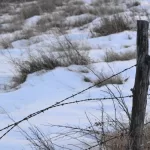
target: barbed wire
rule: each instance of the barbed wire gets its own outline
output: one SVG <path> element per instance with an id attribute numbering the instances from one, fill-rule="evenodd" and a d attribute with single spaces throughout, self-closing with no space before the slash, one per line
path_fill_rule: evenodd
<path id="1" fill-rule="evenodd" d="M 33 113 L 22 119 L 5 127 L 1 129 L 0 128 L 0 132 L 4 130 L 8 129 L 0 138 L 1 139 L 7 134 L 15 127 L 21 123 L 38 115 L 45 112 L 46 111 L 52 108 L 65 105 L 70 104 L 82 102 L 89 101 L 104 100 L 109 99 L 113 99 L 112 97 L 110 98 L 104 98 L 88 99 L 80 100 L 66 103 L 62 103 L 71 98 L 73 98 L 78 95 L 96 86 L 101 84 L 106 81 L 124 72 L 131 69 L 136 66 L 136 64 L 134 65 L 129 67 L 115 74 L 114 74 L 106 79 L 104 79 L 104 80 L 94 84 L 95 85 L 90 86 L 87 88 L 68 97 L 58 102 L 57 102 L 54 104 L 43 109 Z M 117 97 L 120 98 L 124 98 L 131 97 L 131 95 L 127 95 L 129 96 L 121 97 Z M 115 96 L 114 100 L 116 98 Z"/>
<path id="2" fill-rule="evenodd" d="M 89 99 L 91 98 L 88 99 L 78 100 L 70 102 L 68 102 L 60 104 L 53 106 L 53 108 L 66 105 L 77 103 L 77 104 L 82 102 L 93 101 L 109 100 L 115 99 L 116 99 L 116 98 L 110 97 L 106 97 L 102 98 L 93 98 Z M 11 129 L 13 129 L 14 126 L 16 126 L 22 122 L 31 118 L 35 116 L 35 113 L 31 114 L 28 116 L 19 121 L 7 126 L 7 127 L 0 129 L 0 132 L 9 128 L 12 127 Z M 119 97 L 117 97 L 118 99 L 121 98 L 119 99 L 126 98 L 131 98 L 132 96 L 133 95 L 130 95 L 122 97 L 121 96 Z M 39 112 L 39 114 L 43 112 L 43 110 L 37 111 Z M 0 138 L 1 139 L 3 136 L 0 137 Z M 9 133 L 9 130 L 8 131 Z"/>

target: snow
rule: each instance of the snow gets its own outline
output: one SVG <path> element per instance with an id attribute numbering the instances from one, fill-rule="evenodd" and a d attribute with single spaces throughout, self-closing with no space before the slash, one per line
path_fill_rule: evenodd
<path id="1" fill-rule="evenodd" d="M 68 30 L 66 34 L 56 37 L 52 34 L 42 33 L 29 39 L 24 39 L 12 42 L 12 48 L 6 49 L 1 48 L 0 57 L 0 121 L 1 119 L 0 129 L 33 113 L 56 103 L 93 85 L 93 83 L 84 81 L 84 77 L 88 77 L 93 81 L 97 80 L 97 76 L 95 76 L 92 71 L 96 72 L 98 76 L 101 73 L 106 74 L 110 76 L 127 68 L 136 64 L 136 60 L 135 59 L 127 61 L 117 61 L 106 63 L 103 59 L 106 52 L 110 50 L 117 52 L 135 51 L 136 47 L 136 31 L 126 31 L 106 36 L 91 38 L 89 31 L 89 29 L 99 22 L 100 18 L 96 18 L 85 30 L 73 29 Z M 19 58 L 26 61 L 28 52 L 34 52 L 42 50 L 51 50 L 51 46 L 55 45 L 58 39 L 63 42 L 66 37 L 80 46 L 87 43 L 91 48 L 88 55 L 92 61 L 92 63 L 86 66 L 75 65 L 71 65 L 67 67 L 58 67 L 49 71 L 44 70 L 28 75 L 27 80 L 16 88 L 14 89 L 7 89 L 6 85 L 10 84 L 12 78 L 16 73 L 13 65 L 10 61 L 10 58 Z M 56 129 L 52 130 L 44 125 L 53 124 L 67 125 L 65 124 L 86 126 L 88 123 L 85 113 L 86 112 L 91 115 L 96 116 L 100 116 L 100 102 L 89 102 L 85 103 L 80 103 L 57 107 L 51 109 L 29 120 L 22 123 L 8 134 L 0 142 L 0 149 L 7 150 L 13 149 L 18 150 L 25 149 L 30 150 L 28 143 L 22 134 L 20 128 L 27 132 L 28 132 L 31 124 L 40 127 L 45 132 L 54 136 L 57 131 Z M 67 100 L 67 102 L 89 98 L 110 97 L 110 96 L 106 91 L 108 90 L 106 86 L 94 87 L 78 95 Z M 133 88 L 136 68 L 133 68 L 121 74 L 124 79 L 128 78 L 128 80 L 121 85 L 115 85 L 120 89 L 124 95 L 131 95 L 132 93 L 130 89 Z M 42 17 L 38 16 L 35 16 L 26 20 L 23 28 L 28 28 L 36 26 L 37 21 Z M 103 102 L 106 111 L 109 115 L 114 116 L 113 105 L 111 99 Z M 5 38 L 14 39 L 15 33 L 0 34 L 0 40 Z M 56 142 L 61 145 L 67 145 L 76 141 L 70 140 L 60 139 Z M 112 85 L 107 85 L 115 94 L 119 96 L 117 89 Z M 143 0 L 142 5 L 149 8 L 150 2 Z M 125 101 L 131 111 L 131 99 L 129 98 Z M 66 21 L 74 20 L 75 16 L 70 16 Z M 90 4 L 91 0 L 84 0 L 86 2 Z M 73 150 L 78 149 L 74 147 L 70 146 Z M 79 17 L 87 16 L 85 14 Z M 3 19 L 6 17 L 11 17 L 5 15 Z M 93 116 L 91 120 L 95 120 Z M 120 109 L 120 114 L 123 113 Z M 1 132 L 0 135 L 1 135 L 5 132 Z M 86 138 L 90 141 L 92 139 Z"/>
<path id="2" fill-rule="evenodd" d="M 90 3 L 94 0 L 82 0 L 87 3 Z"/>
<path id="3" fill-rule="evenodd" d="M 27 18 L 24 24 L 24 28 L 30 28 L 36 26 L 37 22 L 41 19 L 41 16 L 34 16 L 32 17 L 28 19 Z"/>

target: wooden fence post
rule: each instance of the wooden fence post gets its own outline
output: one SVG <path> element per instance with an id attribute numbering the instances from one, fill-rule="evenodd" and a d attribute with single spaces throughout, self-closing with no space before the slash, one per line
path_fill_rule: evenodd
<path id="1" fill-rule="evenodd" d="M 146 108 L 147 102 L 147 98 L 149 82 L 149 68 L 150 56 L 148 56 L 148 31 L 149 23 L 146 21 L 142 20 L 138 20 L 137 23 L 137 61 L 136 74 L 134 87 L 132 91 L 133 93 L 133 98 L 132 113 L 130 127 L 129 134 L 130 138 L 129 145 L 131 150 L 142 150 L 144 149 L 143 140 L 143 131 L 145 115 Z"/>

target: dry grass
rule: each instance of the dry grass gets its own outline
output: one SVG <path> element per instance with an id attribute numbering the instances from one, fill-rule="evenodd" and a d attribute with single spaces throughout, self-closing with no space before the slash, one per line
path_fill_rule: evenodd
<path id="1" fill-rule="evenodd" d="M 51 47 L 51 50 L 46 52 L 43 50 L 39 52 L 36 53 L 38 54 L 34 54 L 28 53 L 28 59 L 29 60 L 25 61 L 18 59 L 19 60 L 14 59 L 10 61 L 13 63 L 16 70 L 17 74 L 13 79 L 13 81 L 12 88 L 13 88 L 26 81 L 27 75 L 41 70 L 51 70 L 57 67 L 61 67 L 61 66 L 65 67 L 73 64 L 80 65 L 86 65 L 90 63 L 90 61 L 87 55 L 86 54 L 88 53 L 82 53 L 78 51 L 77 47 L 74 46 L 74 44 L 70 43 L 72 41 L 67 41 L 64 43 L 60 43 L 59 41 L 57 47 Z M 50 51 L 58 51 L 57 52 L 57 53 L 55 52 L 55 54 Z M 69 44 L 68 45 L 68 46 L 65 45 Z"/>
<path id="2" fill-rule="evenodd" d="M 79 18 L 81 17 L 78 17 L 78 19 L 75 19 L 75 21 L 68 24 L 68 23 L 66 24 L 70 27 L 80 27 L 87 24 L 92 22 L 96 17 L 92 15 L 88 15 L 84 17 Z"/>
<path id="3" fill-rule="evenodd" d="M 122 12 L 124 12 L 124 9 L 121 8 L 116 6 L 109 6 L 105 5 L 107 6 L 98 6 L 100 7 L 96 6 L 95 5 L 96 12 L 97 10 L 97 15 L 101 16 L 105 15 L 109 15 L 116 14 Z"/>
<path id="4" fill-rule="evenodd" d="M 80 0 L 72 0 L 68 1 L 68 4 L 77 5 L 84 5 L 86 3 L 84 1 Z"/>
<path id="5" fill-rule="evenodd" d="M 126 11 L 124 9 L 124 8 L 117 4 L 120 4 L 120 0 L 96 0 L 92 2 L 91 5 L 94 9 L 96 14 L 94 14 L 99 16 L 110 15 L 115 14 Z"/>
<path id="6" fill-rule="evenodd" d="M 23 28 L 18 24 L 10 24 L 4 27 L 1 27 L 0 30 L 0 34 L 6 33 L 10 33 L 14 32 L 18 30 L 21 30 Z"/>
<path id="7" fill-rule="evenodd" d="M 29 28 L 31 29 L 25 29 L 15 33 L 14 36 L 13 41 L 22 40 L 23 39 L 27 39 L 27 40 L 31 38 L 32 37 L 37 35 L 36 30 L 35 32 L 34 28 Z"/>
<path id="8" fill-rule="evenodd" d="M 86 14 L 99 15 L 99 8 L 101 7 L 94 6 L 94 7 L 90 5 L 84 5 L 84 4 L 79 6 L 77 5 L 72 5 L 68 4 L 63 10 L 65 11 L 66 15 L 66 16 L 79 15 Z M 77 10 L 74 10 L 75 9 Z"/>
<path id="9" fill-rule="evenodd" d="M 34 28 L 28 28 L 30 29 L 26 29 L 22 30 L 20 37 L 22 39 L 28 39 L 36 35 L 36 32 Z"/>
<path id="10" fill-rule="evenodd" d="M 1 38 L 0 41 L 0 47 L 4 48 L 2 49 L 12 48 L 12 44 L 11 44 L 13 40 L 12 40 L 9 38 Z"/>
<path id="11" fill-rule="evenodd" d="M 37 23 L 36 30 L 41 32 L 45 32 L 51 29 L 52 27 L 51 22 L 52 24 L 52 20 L 51 16 L 47 16 L 49 15 L 42 17 Z"/>
<path id="12" fill-rule="evenodd" d="M 102 149 L 107 150 L 127 150 L 131 149 L 131 145 L 129 145 L 129 139 L 130 141 L 129 132 L 129 125 L 128 123 L 124 123 L 117 118 L 112 118 L 112 114 L 107 114 L 103 106 L 103 101 L 100 107 L 101 112 L 100 110 L 101 117 L 97 117 L 92 114 L 92 116 L 94 116 L 94 122 L 86 113 L 89 123 L 88 127 L 72 126 L 54 125 L 54 127 L 62 128 L 65 133 L 61 132 L 55 137 L 62 137 L 62 135 L 64 135 L 70 137 L 70 133 L 72 133 L 71 135 L 72 139 L 76 139 L 81 142 L 80 144 L 80 148 L 83 149 L 98 150 Z M 143 135 L 144 136 L 143 141 L 144 142 L 143 146 L 143 150 L 149 150 L 150 148 L 150 126 L 149 124 L 144 126 Z M 87 137 L 87 136 L 91 138 L 92 139 L 91 141 L 85 140 L 84 140 L 83 136 Z M 124 101 L 124 100 L 118 105 L 121 106 L 121 104 L 124 108 L 126 107 Z M 115 115 L 119 116 L 121 113 L 120 111 L 115 112 L 118 113 Z M 116 102 L 114 107 L 118 106 Z M 78 136 L 79 137 L 75 138 L 74 137 L 78 135 Z M 115 102 L 117 99 L 116 97 Z M 113 110 L 113 105 L 112 108 Z"/>
<path id="13" fill-rule="evenodd" d="M 33 3 L 29 5 L 24 5 L 21 10 L 22 17 L 25 19 L 27 19 L 33 16 L 37 15 L 41 15 L 43 13 L 49 13 L 53 12 L 56 8 L 58 6 L 62 6 L 63 4 L 63 0 L 59 1 L 61 0 L 43 0 L 45 1 L 41 0 L 38 0 L 37 3 Z"/>
<path id="14" fill-rule="evenodd" d="M 83 79 L 85 82 L 89 82 L 95 84 L 96 84 L 97 87 L 101 87 L 109 84 L 115 84 L 119 85 L 124 83 L 124 80 L 122 76 L 120 75 L 119 75 L 107 80 L 106 79 L 110 77 L 109 75 L 105 74 L 100 74 L 98 77 L 98 79 L 93 81 L 92 79 L 86 76 L 85 75 Z M 107 81 L 104 81 L 105 80 Z M 102 82 L 103 81 L 105 82 Z"/>
<path id="15" fill-rule="evenodd" d="M 113 131 L 107 134 L 106 135 L 106 140 L 109 139 L 114 138 L 112 137 L 117 137 L 115 138 L 112 140 L 111 140 L 105 144 L 105 147 L 109 149 L 110 150 L 125 150 L 129 149 L 128 144 L 129 137 L 128 132 L 124 132 L 121 130 L 117 130 L 119 131 Z M 149 150 L 150 146 L 150 128 L 149 124 L 145 126 L 143 131 L 144 139 L 143 138 L 144 144 L 144 150 Z"/>
<path id="16" fill-rule="evenodd" d="M 65 15 L 68 16 L 72 16 L 84 14 L 89 12 L 89 10 L 87 6 L 83 5 L 76 5 L 68 4 L 64 9 Z"/>
<path id="17" fill-rule="evenodd" d="M 58 14 L 48 15 L 47 15 L 41 18 L 37 23 L 36 29 L 39 33 L 39 31 L 41 32 L 45 32 L 51 30 L 53 28 L 58 28 L 62 29 L 60 28 L 65 28 L 64 19 L 63 13 L 56 13 Z"/>
<path id="18" fill-rule="evenodd" d="M 12 42 L 23 39 L 30 39 L 28 38 L 35 36 L 33 35 L 37 35 L 36 34 L 32 28 L 30 29 L 20 31 L 22 32 L 17 32 L 15 33 L 13 38 L 12 39 L 8 37 L 4 38 L 1 38 L 0 41 L 0 47 L 4 49 L 12 48 L 13 46 L 12 47 Z"/>
<path id="19" fill-rule="evenodd" d="M 21 15 L 10 15 L 7 19 L 7 17 L 3 19 L 2 19 L 0 23 L 1 23 L 0 28 L 0 34 L 3 33 L 11 33 L 22 29 L 23 21 L 21 17 L 19 16 Z"/>
<path id="20" fill-rule="evenodd" d="M 78 15 L 85 14 L 90 14 L 99 16 L 108 15 L 116 14 L 120 12 L 124 12 L 124 9 L 119 7 L 120 6 L 112 5 L 114 6 L 110 5 L 94 5 L 96 6 L 90 5 L 85 5 L 83 4 L 79 6 L 77 5 L 72 5 L 68 4 L 64 9 L 64 10 L 66 14 L 66 16 Z"/>
<path id="21" fill-rule="evenodd" d="M 10 24 L 6 25 L 8 26 L 2 27 L 0 29 L 0 34 L 5 33 L 11 33 L 22 29 L 22 24 L 20 23 L 12 23 Z"/>
<path id="22" fill-rule="evenodd" d="M 21 15 L 23 19 L 27 19 L 34 16 L 42 14 L 40 12 L 40 11 L 39 7 L 35 4 L 30 4 L 32 5 L 27 6 L 29 5 L 25 6 L 23 6 L 21 10 Z"/>
<path id="23" fill-rule="evenodd" d="M 100 25 L 93 28 L 93 35 L 94 37 L 97 36 L 95 37 L 100 36 L 107 36 L 107 35 L 116 33 L 121 32 L 126 30 L 130 30 L 132 29 L 130 25 L 131 25 L 131 21 L 130 23 L 129 20 L 128 21 L 127 16 L 114 15 L 113 17 L 109 18 L 102 18 L 100 22 Z"/>
<path id="24" fill-rule="evenodd" d="M 101 87 L 109 84 L 115 84 L 119 85 L 124 83 L 124 80 L 122 76 L 120 75 L 118 75 L 112 78 L 108 79 L 110 77 L 106 74 L 102 74 L 98 76 L 100 77 L 95 81 L 94 82 L 95 85 L 96 83 L 97 87 Z M 109 80 L 106 80 L 107 79 Z M 107 81 L 104 81 L 105 80 Z M 102 82 L 103 81 L 105 82 Z"/>
<path id="25" fill-rule="evenodd" d="M 86 69 L 82 68 L 79 70 L 79 72 L 84 73 L 88 73 L 90 72 Z M 85 76 L 85 78 L 86 78 L 86 77 Z"/>
<path id="26" fill-rule="evenodd" d="M 110 5 L 114 4 L 112 5 L 117 5 L 122 1 L 118 0 L 94 0 L 91 5 L 98 6 L 103 5 L 107 5 L 112 4 Z"/>
<path id="27" fill-rule="evenodd" d="M 106 136 L 106 140 L 109 139 L 114 138 L 112 137 L 117 137 L 115 138 L 114 139 L 109 141 L 106 143 L 105 142 L 105 147 L 110 150 L 127 150 L 127 146 L 128 140 L 129 138 L 127 134 L 122 131 L 118 131 L 120 130 L 116 131 L 113 131 L 107 134 Z"/>
<path id="28" fill-rule="evenodd" d="M 85 61 L 80 59 L 78 60 L 77 54 L 76 56 L 71 53 L 64 54 L 67 55 L 64 59 L 59 59 L 53 55 L 51 53 L 50 55 L 46 54 L 43 53 L 38 56 L 30 56 L 29 60 L 27 61 L 25 61 L 17 60 L 13 62 L 15 66 L 17 73 L 17 74 L 13 79 L 13 84 L 12 88 L 13 88 L 19 85 L 24 82 L 25 82 L 26 79 L 28 74 L 29 74 L 42 70 L 51 70 L 57 67 L 59 67 L 64 66 L 62 67 L 68 66 L 72 64 L 82 65 L 85 64 Z"/>
<path id="29" fill-rule="evenodd" d="M 60 63 L 54 56 L 45 54 L 43 53 L 39 53 L 41 54 L 37 56 L 35 55 L 30 55 L 29 60 L 27 61 L 18 60 L 14 60 L 12 61 L 15 67 L 17 72 L 17 77 L 16 75 L 13 79 L 13 87 L 15 87 L 20 84 L 24 82 L 25 82 L 26 79 L 28 74 L 30 74 L 44 69 L 47 70 L 51 70 L 59 66 L 63 66 L 64 65 Z"/>
<path id="30" fill-rule="evenodd" d="M 46 0 L 42 1 L 44 0 L 39 0 L 37 5 L 38 7 L 41 11 L 42 12 L 51 12 L 55 10 L 56 6 L 56 4 L 54 0 Z M 57 2 L 59 1 L 57 0 L 56 0 Z"/>
<path id="31" fill-rule="evenodd" d="M 135 52 L 131 51 L 127 51 L 123 53 L 119 52 L 121 53 L 119 53 L 112 51 L 107 51 L 105 54 L 104 58 L 103 58 L 105 62 L 120 61 L 122 61 L 134 59 L 136 58 L 136 52 L 134 51 Z"/>
<path id="32" fill-rule="evenodd" d="M 52 46 L 53 51 L 55 51 L 59 52 L 59 58 L 61 58 L 64 64 L 66 64 L 68 66 L 72 64 L 79 65 L 86 65 L 90 63 L 90 60 L 88 56 L 88 52 L 90 48 L 88 45 L 82 44 L 84 45 L 79 45 L 78 43 L 74 43 L 72 42 L 66 37 L 65 41 L 59 41 L 58 39 L 57 44 L 56 44 Z"/>
<path id="33" fill-rule="evenodd" d="M 0 14 L 4 14 L 8 12 L 10 8 L 9 3 L 4 1 L 2 2 L 0 2 Z"/>
<path id="34" fill-rule="evenodd" d="M 129 8 L 139 6 L 141 3 L 138 1 L 133 2 L 127 3 L 127 7 Z"/>

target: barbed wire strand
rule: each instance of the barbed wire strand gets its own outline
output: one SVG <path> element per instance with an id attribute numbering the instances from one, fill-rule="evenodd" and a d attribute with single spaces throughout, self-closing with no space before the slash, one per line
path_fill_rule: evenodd
<path id="1" fill-rule="evenodd" d="M 32 118 L 42 113 L 43 113 L 48 110 L 55 107 L 61 106 L 64 104 L 60 104 L 67 100 L 76 96 L 94 87 L 101 84 L 106 81 L 126 71 L 131 69 L 136 66 L 136 64 L 134 65 L 129 67 L 115 74 L 114 74 L 106 79 L 104 79 L 104 80 L 94 84 L 95 85 L 90 86 L 87 88 L 83 90 L 81 90 L 81 91 L 74 94 L 58 102 L 57 102 L 54 104 L 43 109 L 33 113 L 22 119 L 16 122 L 5 127 L 1 129 L 0 128 L 0 132 L 4 130 L 9 129 L 9 130 L 4 133 L 0 138 L 1 139 L 7 134 L 16 126 L 24 121 L 28 121 L 27 120 Z M 90 99 L 85 99 L 87 100 L 81 100 L 83 101 L 87 101 Z M 75 101 L 74 103 L 77 103 L 77 101 Z M 108 99 L 106 98 L 101 98 L 104 99 Z M 73 103 L 72 101 L 71 103 L 70 101 L 70 104 Z"/>
<path id="2" fill-rule="evenodd" d="M 88 99 L 78 100 L 70 102 L 63 103 L 53 106 L 53 108 L 66 105 L 77 103 L 77 104 L 82 102 L 93 101 L 109 100 L 115 99 L 116 98 L 110 97 L 105 97 L 103 98 L 93 98 L 89 99 L 91 98 Z M 23 119 L 17 122 L 15 122 L 15 123 L 8 126 L 0 130 L 1 131 L 5 130 L 13 126 L 13 127 L 16 126 L 23 121 L 30 119 L 28 115 L 27 117 L 26 117 Z M 132 96 L 133 95 L 130 95 L 122 97 L 117 97 L 118 99 L 121 98 L 119 99 L 126 98 L 131 98 Z M 2 135 L 0 138 L 1 140 Z M 35 116 L 30 116 L 33 117 Z"/>

